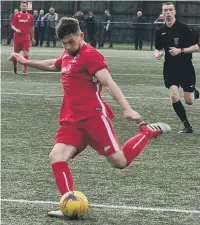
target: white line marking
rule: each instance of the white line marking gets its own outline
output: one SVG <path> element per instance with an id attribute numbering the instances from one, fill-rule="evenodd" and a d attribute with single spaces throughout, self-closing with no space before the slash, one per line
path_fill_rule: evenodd
<path id="1" fill-rule="evenodd" d="M 140 77 L 144 76 L 148 78 L 149 77 L 157 79 L 157 78 L 161 78 L 164 76 L 160 74 L 161 75 L 157 74 L 150 74 L 144 73 L 146 74 L 134 73 L 129 74 L 127 73 L 128 74 L 124 73 L 125 74 L 121 73 L 111 73 L 112 76 L 129 76 L 133 77 L 136 76 L 140 76 Z M 50 75 L 51 74 L 56 75 L 54 74 L 59 75 L 61 76 L 62 75 L 58 72 L 53 72 L 37 71 L 28 71 L 28 74 L 46 74 Z M 1 73 L 11 73 L 12 75 L 13 71 L 1 71 Z M 138 84 L 138 86 L 141 85 L 141 86 L 146 84 Z M 13 79 L 15 76 L 17 75 L 13 75 Z M 200 82 L 196 82 L 197 84 L 200 83 Z M 22 75 L 21 77 L 23 77 Z"/>
<path id="2" fill-rule="evenodd" d="M 126 76 L 144 76 L 149 77 L 147 76 L 158 77 L 162 77 L 162 75 L 154 74 L 146 74 L 148 73 L 143 74 L 135 73 L 127 74 L 123 73 L 125 74 L 121 73 L 120 74 L 116 73 L 111 73 L 111 75 Z M 37 71 L 29 71 L 26 73 L 31 74 L 53 74 L 62 75 L 58 72 L 53 72 Z M 13 71 L 1 71 L 1 73 L 11 73 L 12 75 Z M 14 78 L 16 75 L 13 75 Z"/>
<path id="3" fill-rule="evenodd" d="M 128 55 L 123 55 L 123 53 L 120 55 L 105 55 L 106 51 L 105 50 L 104 55 L 105 57 L 109 58 L 113 58 L 130 59 L 150 59 L 155 60 L 155 63 L 159 63 L 159 61 L 157 61 L 153 54 L 154 54 L 152 50 L 152 56 L 136 56 L 135 52 L 133 52 L 133 55 L 127 56 Z M 51 56 L 51 54 L 55 56 L 55 54 L 58 54 L 58 58 L 62 53 L 62 49 L 59 51 L 57 51 L 53 53 L 51 50 L 49 53 L 40 53 L 39 55 L 44 56 Z M 30 56 L 38 56 L 38 53 L 37 55 L 36 51 L 31 51 L 30 54 Z M 1 55 L 9 55 L 12 53 L 10 52 L 2 52 Z M 191 60 L 195 61 L 199 61 L 200 60 L 199 58 L 195 59 L 197 58 Z"/>
<path id="4" fill-rule="evenodd" d="M 59 74 L 59 72 L 54 72 L 40 71 L 29 71 L 26 73 L 31 74 L 37 73 L 40 74 Z M 1 73 L 11 73 L 12 75 L 13 71 L 1 71 Z M 13 73 L 13 77 L 17 76 L 18 75 L 14 75 Z"/>
<path id="5" fill-rule="evenodd" d="M 128 206 L 124 205 L 120 206 L 119 205 L 115 205 L 97 204 L 91 204 L 88 206 L 93 207 L 101 208 L 118 209 L 128 210 L 145 211 L 149 211 L 166 212 L 172 212 L 190 214 L 200 214 L 200 210 L 189 210 L 173 208 L 162 208 L 144 207 Z M 47 204 L 58 205 L 58 202 L 46 201 L 32 201 L 19 199 L 13 200 L 15 199 L 1 199 L 2 202 L 8 202 L 19 203 L 36 204 Z"/>
<path id="6" fill-rule="evenodd" d="M 58 95 L 46 93 L 1 93 L 1 95 L 14 95 L 29 96 L 43 96 L 58 97 L 63 97 L 63 95 Z M 141 99 L 156 100 L 168 100 L 171 98 L 163 98 L 159 97 L 161 98 L 151 97 L 144 97 L 134 96 L 134 97 L 132 96 L 128 96 L 125 98 L 130 99 Z M 113 99 L 112 96 L 103 96 L 101 97 L 106 98 Z"/>

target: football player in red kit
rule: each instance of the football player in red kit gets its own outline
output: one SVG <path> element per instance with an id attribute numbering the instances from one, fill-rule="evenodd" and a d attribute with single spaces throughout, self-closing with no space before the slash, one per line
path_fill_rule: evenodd
<path id="1" fill-rule="evenodd" d="M 20 6 L 21 10 L 20 12 L 15 14 L 11 22 L 11 28 L 15 31 L 14 38 L 14 52 L 18 53 L 21 51 L 23 51 L 24 58 L 27 59 L 29 58 L 28 53 L 29 55 L 30 41 L 30 37 L 33 44 L 35 44 L 34 33 L 34 21 L 33 16 L 29 13 L 27 11 L 28 4 L 25 0 L 23 1 L 22 1 Z M 14 67 L 14 72 L 16 75 L 17 71 L 17 62 L 15 61 L 13 61 Z M 27 70 L 27 66 L 23 66 L 23 70 L 22 74 L 24 75 L 28 75 L 26 74 Z"/>
<path id="2" fill-rule="evenodd" d="M 55 144 L 50 154 L 50 160 L 55 179 L 56 184 L 61 195 L 74 190 L 74 183 L 68 162 L 82 151 L 89 145 L 101 155 L 105 156 L 114 167 L 122 169 L 130 165 L 135 158 L 139 155 L 149 141 L 163 133 L 172 130 L 168 124 L 162 123 L 145 124 L 140 114 L 133 110 L 117 85 L 113 80 L 109 72 L 104 58 L 99 52 L 84 41 L 84 35 L 79 26 L 78 20 L 71 18 L 62 17 L 57 27 L 57 35 L 63 44 L 64 50 L 62 55 L 57 59 L 46 60 L 42 61 L 26 60 L 20 54 L 14 53 L 10 56 L 10 61 L 16 60 L 18 63 L 41 70 L 55 72 L 62 71 L 62 82 L 64 91 L 64 95 L 59 119 L 60 125 L 55 138 Z M 113 117 L 112 112 L 108 105 L 102 100 L 101 93 L 102 86 L 104 86 L 120 106 L 123 114 L 126 119 L 139 123 L 140 133 L 129 139 L 121 148 L 111 121 Z M 61 211 L 48 212 L 50 216 L 63 216 Z"/>

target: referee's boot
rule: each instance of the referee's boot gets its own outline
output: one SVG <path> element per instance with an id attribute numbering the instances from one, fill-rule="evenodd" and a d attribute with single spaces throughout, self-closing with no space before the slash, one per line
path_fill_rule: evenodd
<path id="1" fill-rule="evenodd" d="M 193 133 L 193 130 L 191 126 L 187 127 L 186 127 L 177 133 Z"/>
<path id="2" fill-rule="evenodd" d="M 195 88 L 194 93 L 194 97 L 195 99 L 199 99 L 200 96 L 199 91 L 199 90 Z"/>

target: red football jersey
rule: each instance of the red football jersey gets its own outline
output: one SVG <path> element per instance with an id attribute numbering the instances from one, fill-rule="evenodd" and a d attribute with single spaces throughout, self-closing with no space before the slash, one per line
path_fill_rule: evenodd
<path id="1" fill-rule="evenodd" d="M 107 68 L 107 65 L 104 58 L 96 49 L 92 48 L 89 44 L 85 44 L 81 49 L 77 56 L 74 57 L 70 55 L 64 50 L 62 55 L 55 63 L 56 68 L 60 69 L 62 73 L 62 83 L 64 91 L 64 95 L 60 115 L 60 122 L 65 121 L 70 121 L 70 122 L 82 120 L 96 115 L 102 113 L 112 119 L 114 116 L 109 106 L 103 101 L 102 102 L 101 93 L 102 87 L 94 75 L 96 72 L 102 69 Z"/>
<path id="2" fill-rule="evenodd" d="M 25 40 L 30 40 L 30 35 L 31 29 L 34 25 L 34 20 L 33 15 L 27 12 L 25 13 L 19 12 L 14 15 L 12 20 L 11 25 L 14 25 L 16 28 L 21 30 L 21 33 L 16 33 L 15 31 L 14 40 L 22 41 Z"/>

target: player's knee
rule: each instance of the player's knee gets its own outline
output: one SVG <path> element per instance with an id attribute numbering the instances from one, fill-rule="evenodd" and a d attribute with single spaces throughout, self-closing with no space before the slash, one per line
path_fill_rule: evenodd
<path id="1" fill-rule="evenodd" d="M 49 155 L 49 157 L 51 164 L 57 162 L 62 161 L 66 161 L 66 162 L 70 160 L 70 159 L 74 157 L 77 152 L 77 151 L 76 147 L 70 145 L 62 144 L 64 143 L 60 143 L 56 144 Z"/>
<path id="2" fill-rule="evenodd" d="M 61 161 L 65 161 L 62 159 L 64 158 L 64 154 L 60 151 L 58 150 L 60 149 L 57 149 L 53 148 L 49 155 L 50 162 L 53 163 Z"/>
<path id="3" fill-rule="evenodd" d="M 23 54 L 24 56 L 28 56 L 29 52 L 28 51 L 24 51 Z"/>
<path id="4" fill-rule="evenodd" d="M 127 167 L 127 162 L 120 161 L 122 162 L 118 161 L 116 162 L 112 162 L 111 165 L 115 168 L 119 169 L 123 169 Z"/>
<path id="5" fill-rule="evenodd" d="M 195 102 L 192 100 L 185 100 L 185 102 L 187 105 L 191 105 Z"/>
<path id="6" fill-rule="evenodd" d="M 175 92 L 171 92 L 170 95 L 170 99 L 171 97 L 172 102 L 176 102 L 180 100 L 179 94 Z"/>
<path id="7" fill-rule="evenodd" d="M 106 157 L 107 159 L 114 168 L 123 169 L 127 167 L 128 165 L 127 161 L 122 152 L 123 151 L 119 151 L 117 152 L 112 155 Z"/>

